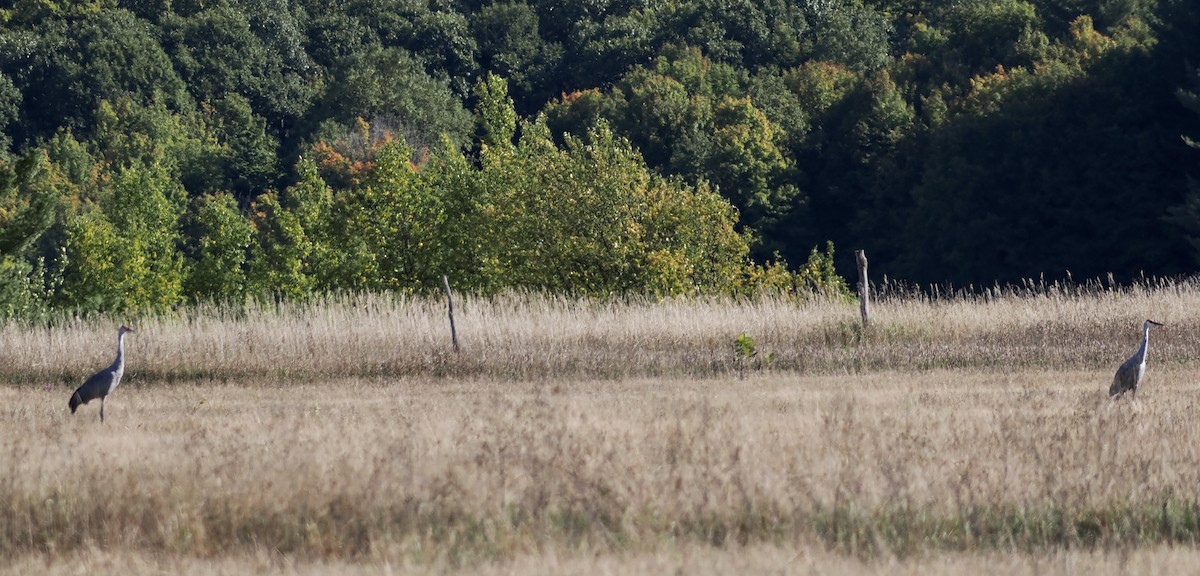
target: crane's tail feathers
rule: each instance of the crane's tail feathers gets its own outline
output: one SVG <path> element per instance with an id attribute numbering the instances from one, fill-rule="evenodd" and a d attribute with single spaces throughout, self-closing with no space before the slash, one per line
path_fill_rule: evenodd
<path id="1" fill-rule="evenodd" d="M 74 414 L 79 406 L 84 403 L 78 391 L 76 391 L 71 398 L 69 402 L 69 406 L 71 410 L 72 414 Z"/>

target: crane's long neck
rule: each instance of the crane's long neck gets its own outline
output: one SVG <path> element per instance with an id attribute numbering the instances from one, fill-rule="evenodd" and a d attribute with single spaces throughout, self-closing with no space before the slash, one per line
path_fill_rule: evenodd
<path id="1" fill-rule="evenodd" d="M 1140 359 L 1140 363 L 1144 364 L 1146 361 L 1146 356 L 1148 349 L 1148 340 L 1150 331 L 1150 327 L 1148 324 L 1144 326 L 1144 333 L 1140 348 L 1138 352 L 1138 355 Z"/>
<path id="2" fill-rule="evenodd" d="M 123 330 L 118 337 L 118 348 L 116 357 L 111 367 L 116 373 L 123 373 L 124 365 L 124 345 L 123 341 L 125 334 Z"/>

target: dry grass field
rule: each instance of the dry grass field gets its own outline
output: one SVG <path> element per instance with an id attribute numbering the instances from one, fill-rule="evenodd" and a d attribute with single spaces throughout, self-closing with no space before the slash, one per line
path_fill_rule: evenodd
<path id="1" fill-rule="evenodd" d="M 1076 292 L 1056 288 L 971 299 L 894 298 L 876 303 L 871 329 L 861 330 L 856 304 L 779 299 L 600 302 L 525 296 L 455 302 L 461 353 L 451 351 L 443 301 L 368 296 L 277 309 L 207 310 L 130 321 L 139 331 L 127 337 L 127 378 L 109 400 L 103 424 L 94 402 L 72 417 L 66 404 L 74 385 L 112 359 L 119 319 L 64 320 L 45 325 L 0 325 L 0 573 L 347 574 L 471 572 L 480 574 L 795 573 L 859 574 L 1190 573 L 1200 558 L 1200 361 L 1200 285 L 1164 283 L 1150 287 Z M 1105 397 L 1114 368 L 1135 350 L 1146 317 L 1168 323 L 1151 334 L 1149 374 L 1136 402 Z M 732 343 L 742 332 L 753 338 L 758 356 L 739 358 Z"/>

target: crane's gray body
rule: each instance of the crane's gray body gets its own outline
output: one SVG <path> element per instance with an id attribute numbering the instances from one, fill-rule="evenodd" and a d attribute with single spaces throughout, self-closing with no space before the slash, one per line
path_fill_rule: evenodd
<path id="1" fill-rule="evenodd" d="M 1149 331 L 1152 325 L 1161 326 L 1162 324 L 1147 319 L 1143 326 L 1143 338 L 1138 351 L 1132 356 L 1120 365 L 1115 374 L 1114 379 L 1109 391 L 1110 398 L 1116 398 L 1127 392 L 1131 392 L 1131 397 L 1136 398 L 1136 392 L 1145 373 Z"/>
<path id="2" fill-rule="evenodd" d="M 74 393 L 68 403 L 73 415 L 79 406 L 99 398 L 101 402 L 100 419 L 104 420 L 104 399 L 117 388 L 123 375 L 124 369 L 123 339 L 126 333 L 134 330 L 122 325 L 118 333 L 118 349 L 116 358 L 111 365 L 88 378 Z"/>

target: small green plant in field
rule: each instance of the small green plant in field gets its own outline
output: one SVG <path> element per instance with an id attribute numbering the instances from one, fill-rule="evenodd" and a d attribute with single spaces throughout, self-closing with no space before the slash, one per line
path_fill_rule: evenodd
<path id="1" fill-rule="evenodd" d="M 743 332 L 734 341 L 734 348 L 739 361 L 748 361 L 757 355 L 756 343 L 754 338 Z"/>
<path id="2" fill-rule="evenodd" d="M 756 342 L 754 338 L 744 332 L 734 339 L 735 360 L 738 366 L 740 376 L 744 376 L 745 371 L 748 367 L 755 368 L 759 368 L 772 365 L 775 362 L 776 358 L 774 353 L 769 353 L 761 357 L 759 356 Z"/>

